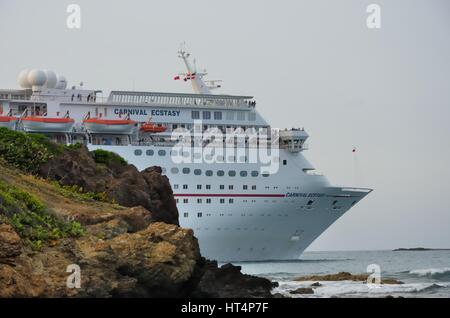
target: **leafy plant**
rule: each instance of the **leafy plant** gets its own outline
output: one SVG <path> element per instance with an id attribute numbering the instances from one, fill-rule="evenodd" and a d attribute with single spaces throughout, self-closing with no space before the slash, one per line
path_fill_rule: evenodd
<path id="1" fill-rule="evenodd" d="M 84 235 L 84 230 L 79 222 L 74 221 L 66 222 L 49 213 L 42 202 L 34 196 L 18 188 L 10 186 L 0 180 L 0 210 L 1 220 L 10 224 L 23 239 L 35 250 L 40 250 L 44 243 L 68 237 L 78 237 Z"/>
<path id="2" fill-rule="evenodd" d="M 115 163 L 123 166 L 127 165 L 127 161 L 123 158 L 117 154 L 113 152 L 106 151 L 102 149 L 98 149 L 92 152 L 93 156 L 94 159 L 96 163 L 105 164 L 107 165 L 111 163 Z"/>

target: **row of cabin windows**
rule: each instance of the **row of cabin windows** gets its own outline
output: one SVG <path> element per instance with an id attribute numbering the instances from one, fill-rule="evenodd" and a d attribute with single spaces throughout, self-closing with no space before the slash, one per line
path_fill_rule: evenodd
<path id="1" fill-rule="evenodd" d="M 235 170 L 229 170 L 226 174 L 230 177 L 234 177 L 238 174 Z M 217 170 L 215 174 L 219 177 L 225 176 L 225 171 L 223 170 Z M 191 169 L 186 167 L 181 170 L 183 174 L 189 174 L 191 173 Z M 202 175 L 202 170 L 200 169 L 194 169 L 193 171 L 194 175 L 198 175 L 196 176 Z M 174 167 L 169 170 L 173 174 L 178 174 L 180 170 L 176 167 Z M 246 177 L 248 176 L 248 172 L 244 170 L 243 170 L 239 172 L 240 177 Z M 214 174 L 215 173 L 211 170 L 206 170 L 205 173 L 206 176 L 213 176 Z M 251 171 L 250 174 L 252 177 L 256 177 L 259 175 L 259 171 Z M 268 177 L 269 175 L 268 173 L 267 173 L 260 174 L 264 177 Z"/>
<path id="2" fill-rule="evenodd" d="M 202 189 L 202 185 L 201 184 L 197 184 L 197 190 L 201 190 Z M 208 184 L 204 187 L 208 190 L 212 189 L 211 188 L 211 185 Z M 243 190 L 249 190 L 248 185 L 243 185 Z M 182 188 L 185 190 L 188 189 L 188 185 L 186 184 L 184 184 Z M 225 185 L 221 185 L 219 186 L 220 190 L 224 190 L 225 189 Z M 234 185 L 229 185 L 228 188 L 230 190 L 234 190 Z M 179 185 L 178 184 L 174 184 L 173 187 L 175 189 L 179 189 Z M 251 189 L 254 190 L 258 189 L 256 185 L 252 185 Z"/>
<path id="3" fill-rule="evenodd" d="M 211 111 L 203 111 L 200 113 L 200 111 L 194 110 L 191 113 L 191 118 L 195 120 L 200 119 L 200 114 L 201 114 L 202 119 L 206 120 L 210 120 L 211 118 Z M 218 111 L 214 111 L 213 114 L 213 119 L 216 120 L 222 120 L 222 112 Z M 245 112 L 237 112 L 236 120 L 245 121 Z M 226 115 L 226 120 L 235 120 L 234 112 L 227 112 Z M 249 121 L 255 121 L 256 119 L 256 114 L 254 113 L 248 113 L 247 117 Z"/>
<path id="4" fill-rule="evenodd" d="M 189 152 L 182 152 L 178 153 L 176 150 L 172 150 L 171 152 L 170 150 L 170 155 L 174 156 L 178 156 L 179 155 L 187 158 L 188 157 L 190 156 Z M 141 156 L 144 152 L 140 149 L 136 149 L 134 152 L 135 157 L 136 156 Z M 146 155 L 149 156 L 154 156 L 155 152 L 153 149 L 149 149 L 147 150 L 146 151 Z M 166 150 L 161 149 L 157 152 L 158 156 L 164 156 L 167 154 Z M 247 162 L 247 156 L 240 156 L 239 158 L 239 162 Z M 235 161 L 236 157 L 234 156 L 229 156 L 228 159 L 230 161 Z M 209 156 L 205 156 L 205 159 L 210 160 L 213 158 L 210 154 Z M 194 156 L 195 159 L 199 159 L 200 155 L 196 153 Z M 283 160 L 283 165 L 287 165 L 287 160 Z M 218 158 L 218 160 L 222 160 L 223 162 L 223 155 L 222 158 Z"/>

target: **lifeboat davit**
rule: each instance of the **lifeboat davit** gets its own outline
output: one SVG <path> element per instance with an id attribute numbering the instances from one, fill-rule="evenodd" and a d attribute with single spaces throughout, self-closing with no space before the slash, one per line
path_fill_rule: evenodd
<path id="1" fill-rule="evenodd" d="M 147 123 L 142 124 L 140 130 L 144 132 L 153 133 L 159 133 L 163 132 L 167 130 L 167 127 L 162 125 L 158 125 L 151 123 L 147 122 Z"/>
<path id="2" fill-rule="evenodd" d="M 18 120 L 19 119 L 13 116 L 0 116 L 0 127 L 5 127 L 9 129 L 14 130 L 16 124 Z"/>
<path id="3" fill-rule="evenodd" d="M 33 116 L 29 117 L 25 117 L 21 119 L 23 127 L 26 132 L 61 132 L 66 133 L 71 132 L 72 128 L 74 124 L 74 119 L 66 117 L 62 118 L 57 117 L 55 118 L 44 116 Z"/>
<path id="4" fill-rule="evenodd" d="M 136 122 L 132 120 L 128 119 L 120 119 L 114 120 L 95 118 L 84 119 L 83 123 L 86 129 L 89 133 L 96 134 L 131 134 Z"/>

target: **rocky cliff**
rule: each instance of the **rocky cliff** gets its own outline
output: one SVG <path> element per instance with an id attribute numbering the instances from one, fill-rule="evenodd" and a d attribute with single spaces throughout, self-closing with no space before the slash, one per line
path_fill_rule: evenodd
<path id="1" fill-rule="evenodd" d="M 61 149 L 41 138 L 34 138 L 0 129 L 0 297 L 270 297 L 273 284 L 265 279 L 242 274 L 240 268 L 228 264 L 219 268 L 216 262 L 206 260 L 201 256 L 198 243 L 192 230 L 180 228 L 178 224 L 178 214 L 169 181 L 156 166 L 141 172 L 113 154 L 104 152 L 90 153 L 83 147 L 73 147 Z M 72 271 L 80 267 L 80 276 L 75 277 Z M 76 282 L 80 282 L 81 286 L 77 288 Z"/>

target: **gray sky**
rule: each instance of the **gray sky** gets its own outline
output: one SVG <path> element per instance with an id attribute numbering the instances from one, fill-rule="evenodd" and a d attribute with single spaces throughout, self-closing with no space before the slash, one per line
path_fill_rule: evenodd
<path id="1" fill-rule="evenodd" d="M 450 2 L 446 0 L 344 0 L 274 1 L 258 0 L 124 1 L 50 0 L 44 1 L 0 0 L 0 88 L 17 88 L 16 77 L 23 68 L 48 68 L 66 76 L 70 85 L 84 81 L 86 87 L 108 90 L 190 91 L 190 86 L 172 80 L 173 75 L 183 69 L 176 52 L 181 42 L 186 41 L 188 49 L 196 56 L 199 66 L 208 68 L 211 78 L 223 78 L 223 93 L 255 95 L 258 109 L 274 127 L 305 127 L 310 135 L 310 149 L 305 154 L 320 171 L 326 174 L 333 183 L 373 187 L 375 191 L 338 221 L 311 246 L 311 250 L 381 249 L 405 246 L 450 247 Z M 82 5 L 81 30 L 66 29 L 66 6 L 71 3 Z M 381 4 L 381 29 L 375 30 L 366 28 L 366 6 L 371 3 Z M 356 159 L 350 150 L 357 148 Z"/>

